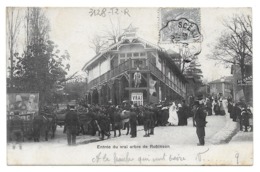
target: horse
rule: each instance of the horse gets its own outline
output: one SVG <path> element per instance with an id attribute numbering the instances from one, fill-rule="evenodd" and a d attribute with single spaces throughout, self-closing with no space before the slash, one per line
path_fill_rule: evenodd
<path id="1" fill-rule="evenodd" d="M 50 131 L 51 131 L 51 138 L 53 139 L 55 136 L 55 134 L 57 126 L 57 118 L 55 114 L 47 114 L 43 115 L 49 120 L 48 126 Z"/>
<path id="2" fill-rule="evenodd" d="M 114 131 L 114 137 L 116 137 L 117 136 L 116 132 L 118 129 L 119 134 L 118 136 L 121 136 L 121 130 L 123 127 L 123 121 L 121 119 L 121 113 L 119 109 L 115 110 L 109 114 L 110 116 L 110 122 L 112 125 L 112 131 Z"/>
<path id="3" fill-rule="evenodd" d="M 40 140 L 41 135 L 44 135 L 45 141 L 48 141 L 49 133 L 49 131 L 52 131 L 52 137 L 53 139 L 56 128 L 55 121 L 53 117 L 51 117 L 48 115 L 42 113 L 40 114 L 35 116 L 33 120 L 33 137 L 35 142 L 39 142 Z"/>
<path id="4" fill-rule="evenodd" d="M 100 112 L 96 114 L 97 116 L 98 117 L 94 120 L 96 125 L 97 125 L 98 131 L 99 131 L 99 135 L 101 135 L 101 140 L 104 140 L 104 136 L 107 136 L 109 139 L 110 135 L 110 122 L 109 117 L 102 112 Z"/>

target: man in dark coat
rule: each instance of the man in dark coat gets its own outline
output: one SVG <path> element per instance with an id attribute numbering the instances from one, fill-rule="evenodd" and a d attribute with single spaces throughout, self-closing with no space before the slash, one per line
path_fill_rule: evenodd
<path id="1" fill-rule="evenodd" d="M 199 140 L 198 146 L 204 146 L 205 142 L 204 137 L 205 139 L 205 132 L 206 118 L 206 114 L 204 110 L 202 99 L 203 98 L 198 98 L 198 101 L 196 103 L 197 106 L 194 119 L 195 120 L 196 130 L 197 135 Z"/>
<path id="2" fill-rule="evenodd" d="M 168 106 L 164 105 L 166 106 L 163 106 L 161 110 L 162 114 L 162 126 L 165 126 L 168 122 L 169 114 L 169 110 Z"/>
<path id="3" fill-rule="evenodd" d="M 150 132 L 149 129 L 150 131 L 151 119 L 151 114 L 148 109 L 150 108 L 146 107 L 145 108 L 145 109 L 143 113 L 144 113 L 144 129 L 145 133 L 144 137 L 150 137 L 150 133 L 149 135 Z"/>
<path id="4" fill-rule="evenodd" d="M 156 123 L 157 120 L 156 111 L 154 107 L 151 107 L 149 110 L 151 119 L 150 128 L 150 135 L 154 135 L 154 130 Z"/>
<path id="5" fill-rule="evenodd" d="M 130 121 L 131 133 L 130 131 L 131 138 L 133 138 L 137 136 L 137 115 L 133 108 L 131 108 L 130 111 Z"/>
<path id="6" fill-rule="evenodd" d="M 157 105 L 157 106 L 154 111 L 154 112 L 156 116 L 157 121 L 156 126 L 162 126 L 162 109 L 161 111 L 162 107 L 161 105 Z"/>
<path id="7" fill-rule="evenodd" d="M 188 124 L 187 119 L 189 118 L 190 114 L 191 113 L 189 108 L 184 99 L 182 102 L 183 117 L 183 125 L 187 125 Z"/>
<path id="8" fill-rule="evenodd" d="M 242 125 L 245 127 L 245 132 L 248 132 L 249 120 L 249 114 L 246 107 L 243 107 L 242 111 L 241 112 Z"/>
<path id="9" fill-rule="evenodd" d="M 229 99 L 228 104 L 228 113 L 230 114 L 230 118 L 233 119 L 233 111 L 234 109 L 233 104 Z"/>
<path id="10" fill-rule="evenodd" d="M 212 114 L 212 104 L 211 100 L 207 98 L 206 105 L 206 107 L 208 115 L 209 116 L 213 115 Z"/>
<path id="11" fill-rule="evenodd" d="M 243 130 L 242 123 L 241 109 L 239 104 L 237 103 L 235 106 L 233 117 L 233 121 L 237 121 L 237 119 L 240 125 L 240 131 L 242 131 Z"/>
<path id="12" fill-rule="evenodd" d="M 69 111 L 67 113 L 65 117 L 65 122 L 67 137 L 68 144 L 69 146 L 72 145 L 76 145 L 76 136 L 78 132 L 79 126 L 79 120 L 78 115 L 77 113 L 74 105 L 70 105 L 69 107 Z"/>

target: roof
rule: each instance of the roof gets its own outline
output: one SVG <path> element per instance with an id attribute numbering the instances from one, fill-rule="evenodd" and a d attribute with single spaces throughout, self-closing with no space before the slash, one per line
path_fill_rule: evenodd
<path id="1" fill-rule="evenodd" d="M 234 78 L 232 77 L 234 76 L 225 76 L 227 77 L 223 77 L 219 79 L 209 82 L 209 84 L 220 83 L 224 83 L 222 82 L 227 83 L 233 83 Z"/>
<path id="2" fill-rule="evenodd" d="M 185 77 L 177 65 L 175 63 L 173 58 L 180 57 L 180 54 L 177 53 L 172 51 L 173 52 L 169 53 L 161 48 L 160 46 L 154 44 L 147 41 L 140 37 L 137 37 L 133 40 L 137 40 L 141 42 L 142 43 L 146 44 L 151 47 L 159 51 L 158 52 L 159 57 L 162 57 L 167 59 L 169 63 L 173 66 L 172 70 L 178 74 L 183 81 L 187 82 L 186 78 Z M 117 46 L 124 43 L 125 40 L 129 40 L 127 39 L 123 39 L 118 42 L 114 44 L 113 44 L 106 49 L 101 52 L 95 56 L 83 66 L 82 70 L 84 70 L 90 65 L 97 60 L 103 55 L 111 50 Z"/>
<path id="3" fill-rule="evenodd" d="M 106 49 L 96 55 L 83 66 L 82 70 L 86 69 L 88 66 L 98 59 L 103 55 L 111 50 L 117 46 L 123 43 L 126 39 L 121 39 L 121 40 L 116 43 L 115 43 L 111 45 Z M 140 37 L 138 37 L 134 40 L 137 40 L 150 46 L 153 47 L 153 48 L 161 51 L 162 50 L 161 47 L 158 46 L 147 41 Z"/>

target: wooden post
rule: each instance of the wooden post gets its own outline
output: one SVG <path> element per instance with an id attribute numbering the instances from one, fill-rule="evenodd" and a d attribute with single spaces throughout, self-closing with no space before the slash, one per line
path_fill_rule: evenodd
<path id="1" fill-rule="evenodd" d="M 108 86 L 110 90 L 110 99 L 112 100 L 112 104 L 115 104 L 114 95 L 114 91 L 115 89 L 113 87 L 114 83 L 111 79 L 108 83 Z"/>
<path id="2" fill-rule="evenodd" d="M 133 76 L 130 72 L 129 75 L 129 89 L 130 87 L 129 94 L 129 101 L 131 101 L 131 95 L 132 81 L 132 76 Z"/>
<path id="3" fill-rule="evenodd" d="M 149 105 L 150 101 L 149 103 L 150 99 L 150 77 L 151 77 L 150 73 L 147 73 L 147 102 Z"/>
<path id="4" fill-rule="evenodd" d="M 101 101 L 101 87 L 99 87 L 97 88 L 98 96 L 98 103 L 100 106 L 102 102 Z"/>
<path id="5" fill-rule="evenodd" d="M 90 99 L 90 104 L 93 104 L 93 91 L 91 91 L 90 94 L 90 98 L 91 100 Z"/>
<path id="6" fill-rule="evenodd" d="M 121 104 L 122 103 L 121 96 L 122 92 L 122 88 L 120 87 L 122 87 L 122 83 L 120 79 L 118 82 L 118 88 L 119 86 L 118 93 L 118 97 L 117 101 L 118 99 L 118 104 Z"/>
<path id="7" fill-rule="evenodd" d="M 109 91 L 109 87 L 110 86 L 106 85 L 106 102 L 107 102 L 111 99 L 110 96 Z"/>

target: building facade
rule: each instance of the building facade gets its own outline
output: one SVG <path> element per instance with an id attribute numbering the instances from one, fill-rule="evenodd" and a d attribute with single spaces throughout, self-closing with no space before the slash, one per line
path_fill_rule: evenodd
<path id="1" fill-rule="evenodd" d="M 120 104 L 125 100 L 132 101 L 138 105 L 141 105 L 151 103 L 157 103 L 162 100 L 169 100 L 186 99 L 186 85 L 187 81 L 172 59 L 175 58 L 163 51 L 159 47 L 148 42 L 141 38 L 137 37 L 133 34 L 129 34 L 118 42 L 112 45 L 106 50 L 98 54 L 87 63 L 84 65 L 83 69 L 88 75 L 88 86 L 86 97 L 89 104 L 105 104 L 109 101 L 116 105 Z"/>
<path id="2" fill-rule="evenodd" d="M 234 101 L 237 102 L 245 101 L 250 104 L 252 105 L 253 103 L 253 69 L 251 64 L 246 64 L 244 67 L 244 77 L 242 80 L 241 70 L 239 65 L 233 65 L 231 69 L 231 74 L 233 74 L 234 81 L 233 84 L 234 89 L 233 96 Z"/>
<path id="3" fill-rule="evenodd" d="M 232 97 L 233 95 L 233 76 L 228 76 L 230 77 L 224 77 L 220 79 L 215 80 L 209 83 L 210 89 L 210 95 L 215 96 L 221 95 L 222 96 L 228 98 L 228 97 Z"/>

